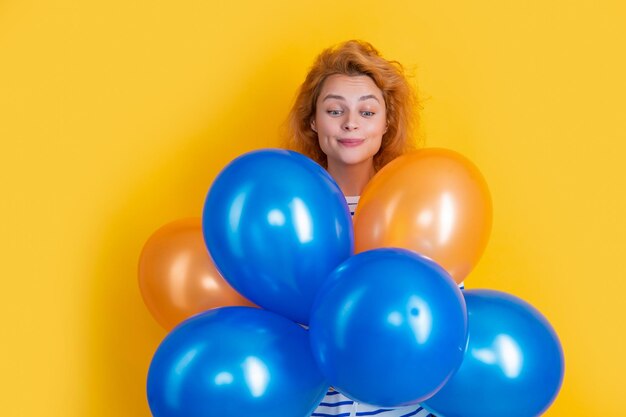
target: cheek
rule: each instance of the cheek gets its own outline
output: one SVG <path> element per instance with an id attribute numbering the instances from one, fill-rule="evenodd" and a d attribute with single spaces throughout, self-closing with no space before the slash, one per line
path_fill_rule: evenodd
<path id="1" fill-rule="evenodd" d="M 386 123 L 380 123 L 375 126 L 373 130 L 374 135 L 378 137 L 382 140 L 382 136 L 386 133 L 387 128 Z"/>
<path id="2" fill-rule="evenodd" d="M 322 137 L 322 136 L 330 133 L 333 132 L 333 126 L 332 122 L 325 118 L 317 118 L 316 125 L 318 136 Z"/>
<path id="3" fill-rule="evenodd" d="M 324 154 L 328 154 L 330 148 L 329 147 L 328 141 L 326 140 L 326 136 L 321 133 L 318 127 L 318 134 L 317 139 L 319 146 Z"/>
<path id="4" fill-rule="evenodd" d="M 381 149 L 382 145 L 382 139 L 386 129 L 385 125 L 379 126 L 376 131 L 376 135 L 374 136 L 378 139 L 373 143 L 374 152 L 378 152 Z"/>
<path id="5" fill-rule="evenodd" d="M 377 141 L 373 147 L 372 152 L 373 150 L 374 154 L 379 152 L 382 146 L 382 137 L 381 139 Z"/>

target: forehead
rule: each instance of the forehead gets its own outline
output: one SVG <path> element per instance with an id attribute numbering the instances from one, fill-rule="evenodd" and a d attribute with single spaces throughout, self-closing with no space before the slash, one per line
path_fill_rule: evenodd
<path id="1" fill-rule="evenodd" d="M 365 75 L 360 75 L 350 76 L 342 74 L 334 74 L 325 79 L 320 92 L 319 99 L 323 99 L 326 94 L 335 94 L 343 96 L 347 98 L 351 96 L 360 96 L 373 94 L 382 100 L 383 96 L 382 92 L 370 77 Z"/>

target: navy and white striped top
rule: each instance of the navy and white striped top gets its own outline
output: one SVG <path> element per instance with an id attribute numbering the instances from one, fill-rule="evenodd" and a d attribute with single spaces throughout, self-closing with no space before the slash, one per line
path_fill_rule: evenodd
<path id="1" fill-rule="evenodd" d="M 345 196 L 350 212 L 351 215 L 354 216 L 355 210 L 360 198 L 360 196 Z"/>
<path id="2" fill-rule="evenodd" d="M 352 400 L 332 388 L 330 388 L 323 400 L 310 417 L 344 417 L 367 416 L 396 417 L 437 417 L 418 405 L 392 408 L 383 408 L 376 406 L 360 403 Z M 347 196 L 346 199 L 351 215 L 354 215 L 360 196 Z M 464 284 L 460 283 L 459 287 L 464 290 Z"/>
<path id="3" fill-rule="evenodd" d="M 342 417 L 365 416 L 400 417 L 436 417 L 418 405 L 396 408 L 385 408 L 354 402 L 339 392 L 331 388 L 316 410 L 311 415 L 311 417 Z"/>

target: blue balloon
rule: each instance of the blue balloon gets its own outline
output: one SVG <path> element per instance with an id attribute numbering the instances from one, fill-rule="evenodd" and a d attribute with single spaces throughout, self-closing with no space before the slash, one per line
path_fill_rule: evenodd
<path id="1" fill-rule="evenodd" d="M 440 391 L 422 405 L 436 414 L 448 417 L 529 417 L 541 415 L 555 399 L 562 383 L 564 368 L 563 352 L 557 335 L 550 324 L 543 315 L 528 303 L 512 295 L 492 290 L 470 290 L 464 292 L 469 318 L 469 341 L 467 351 L 460 369 Z"/>
<path id="2" fill-rule="evenodd" d="M 223 307 L 192 317 L 175 328 L 164 340 L 155 353 L 148 373 L 147 390 L 148 401 L 154 417 L 243 417 L 310 416 L 325 394 L 328 386 L 316 366 L 311 352 L 307 331 L 295 323 L 274 313 L 248 307 Z"/>
<path id="3" fill-rule="evenodd" d="M 300 323 L 308 323 L 312 304 L 319 287 L 328 274 L 353 253 L 354 241 L 351 217 L 344 196 L 335 182 L 322 167 L 303 155 L 287 150 L 262 150 L 246 154 L 234 160 L 219 174 L 208 192 L 203 213 L 203 230 L 206 244 L 217 267 L 228 282 L 240 293 L 261 307 L 276 312 Z"/>
<path id="4" fill-rule="evenodd" d="M 454 280 L 437 264 L 413 252 L 402 249 L 377 249 L 358 254 L 346 261 L 331 274 L 319 293 L 312 310 L 310 334 L 315 360 L 331 386 L 356 401 L 384 407 L 402 406 L 418 403 L 433 395 L 450 377 L 460 365 L 467 340 L 467 317 L 464 299 Z"/>

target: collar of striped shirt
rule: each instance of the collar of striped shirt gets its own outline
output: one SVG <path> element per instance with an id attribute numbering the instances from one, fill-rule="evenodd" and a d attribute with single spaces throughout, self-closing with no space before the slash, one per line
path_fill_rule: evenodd
<path id="1" fill-rule="evenodd" d="M 346 201 L 350 210 L 351 215 L 354 215 L 355 210 L 360 198 L 360 196 L 346 196 Z"/>

